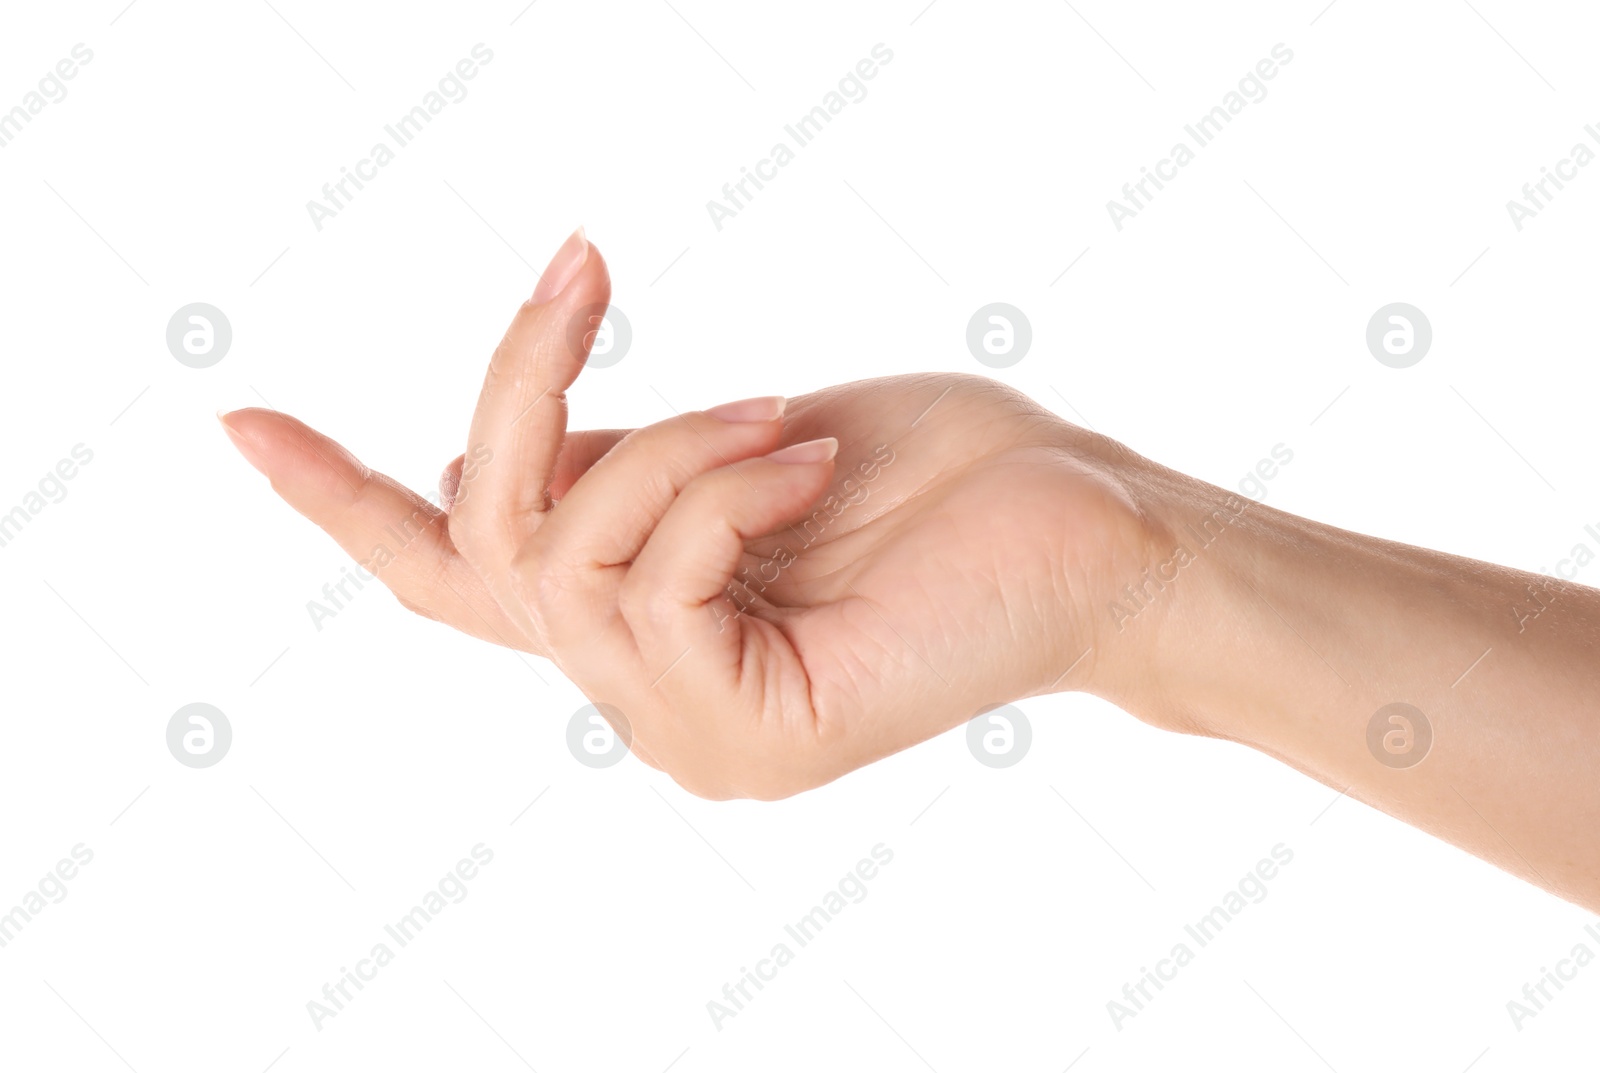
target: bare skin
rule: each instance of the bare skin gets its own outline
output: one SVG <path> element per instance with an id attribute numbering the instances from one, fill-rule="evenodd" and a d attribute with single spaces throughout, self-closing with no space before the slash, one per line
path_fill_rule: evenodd
<path id="1" fill-rule="evenodd" d="M 336 443 L 286 415 L 252 408 L 223 416 L 228 435 L 290 505 L 326 531 L 413 610 L 486 640 L 545 656 L 610 714 L 641 758 L 701 797 L 774 799 L 800 792 L 957 726 L 993 705 L 1057 690 L 1091 691 L 1161 728 L 1241 741 L 1578 904 L 1600 912 L 1600 724 L 1586 696 L 1600 678 L 1600 591 L 1339 530 L 1255 504 L 1161 466 L 1059 418 L 1008 387 L 979 377 L 933 374 L 858 381 L 798 397 L 744 400 L 636 430 L 566 431 L 566 396 L 587 358 L 588 337 L 571 346 L 573 321 L 611 297 L 604 259 L 579 233 L 564 245 L 494 353 L 464 451 L 440 480 L 445 510 L 362 465 Z"/>

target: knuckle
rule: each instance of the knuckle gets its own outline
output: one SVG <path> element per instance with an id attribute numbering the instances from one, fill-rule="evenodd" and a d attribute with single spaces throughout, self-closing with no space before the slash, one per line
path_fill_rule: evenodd
<path id="1" fill-rule="evenodd" d="M 552 560 L 537 537 L 528 539 L 513 557 L 508 572 L 510 596 L 520 604 L 538 632 L 541 643 L 550 651 L 562 647 L 571 639 L 571 630 L 563 628 L 571 617 L 562 609 L 570 609 L 571 596 L 580 586 L 573 575 L 552 568 Z"/>
<path id="2" fill-rule="evenodd" d="M 735 463 L 734 467 L 702 473 L 686 483 L 679 497 L 690 511 L 701 513 L 717 510 L 722 506 L 736 485 L 742 486 L 742 477 L 736 469 L 744 463 Z"/>
<path id="3" fill-rule="evenodd" d="M 448 533 L 452 543 L 466 560 L 476 566 L 482 558 L 483 546 L 481 530 L 475 523 L 476 510 L 464 501 L 457 501 L 447 516 Z"/>
<path id="4" fill-rule="evenodd" d="M 635 629 L 651 629 L 659 627 L 671 619 L 672 608 L 664 592 L 645 578 L 630 573 L 618 593 L 618 605 L 625 621 Z"/>
<path id="5" fill-rule="evenodd" d="M 526 541 L 513 557 L 508 571 L 517 597 L 531 609 L 538 610 L 542 608 L 544 567 L 548 560 L 536 536 Z"/>
<path id="6" fill-rule="evenodd" d="M 714 463 L 719 457 L 707 439 L 708 434 L 716 430 L 701 427 L 708 422 L 696 420 L 699 415 L 683 414 L 681 418 L 637 430 L 626 436 L 600 464 L 620 464 L 644 471 L 640 475 L 656 498 L 668 496 L 684 487 L 703 471 L 709 458 Z"/>
<path id="7" fill-rule="evenodd" d="M 558 613 L 580 589 L 577 578 L 569 571 L 551 568 L 548 564 L 544 568 L 536 570 L 530 582 L 533 607 L 547 622 L 553 619 L 559 621 L 562 616 Z"/>

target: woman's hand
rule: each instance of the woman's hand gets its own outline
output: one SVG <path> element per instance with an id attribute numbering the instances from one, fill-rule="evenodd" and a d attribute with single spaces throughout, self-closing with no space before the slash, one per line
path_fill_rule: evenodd
<path id="1" fill-rule="evenodd" d="M 602 257 L 579 233 L 567 241 L 493 354 L 465 450 L 440 481 L 447 512 L 359 463 L 335 443 L 289 417 L 266 410 L 240 410 L 223 418 L 231 437 L 286 501 L 326 531 L 413 610 L 485 639 L 547 656 L 606 712 L 637 754 L 700 796 L 774 798 L 796 793 L 960 724 L 986 708 L 1054 688 L 1086 688 L 1118 655 L 1101 643 L 1115 586 L 1139 575 L 1160 547 L 1125 478 L 1135 457 L 1106 439 L 1068 425 L 1010 388 L 975 376 L 917 375 L 856 382 L 792 399 L 754 399 L 673 417 L 643 429 L 566 432 L 566 392 L 580 373 L 611 286 Z"/>
<path id="2" fill-rule="evenodd" d="M 700 796 L 775 798 L 799 792 L 955 726 L 992 705 L 1058 688 L 1093 691 L 1157 726 L 1241 741 L 1576 902 L 1600 910 L 1600 720 L 1593 715 L 1600 591 L 1347 532 L 1234 497 L 1061 421 L 1009 388 L 977 377 L 925 375 L 861 381 L 790 400 L 754 399 L 677 416 L 640 430 L 565 433 L 565 393 L 578 376 L 610 287 L 601 256 L 576 234 L 560 252 L 494 353 L 464 452 L 443 477 L 447 512 L 357 462 L 334 443 L 283 414 L 247 409 L 223 418 L 232 438 L 288 502 L 328 532 L 413 609 L 478 636 L 548 656 L 605 712 L 640 757 Z"/>

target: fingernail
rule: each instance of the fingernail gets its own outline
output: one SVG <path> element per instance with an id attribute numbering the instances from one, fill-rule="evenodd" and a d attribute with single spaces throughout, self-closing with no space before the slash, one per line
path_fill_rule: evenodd
<path id="1" fill-rule="evenodd" d="M 838 440 L 832 436 L 787 446 L 766 456 L 769 460 L 791 464 L 824 462 L 834 458 L 838 448 Z"/>
<path id="2" fill-rule="evenodd" d="M 240 453 L 253 467 L 264 475 L 268 475 L 263 456 L 254 443 L 244 435 L 235 430 L 228 419 L 231 415 L 218 410 L 217 417 L 229 438 Z"/>
<path id="3" fill-rule="evenodd" d="M 736 423 L 747 423 L 772 421 L 782 416 L 786 406 L 786 398 L 782 396 L 771 396 L 754 398 L 726 403 L 710 408 L 706 412 L 709 416 L 725 422 Z"/>
<path id="4" fill-rule="evenodd" d="M 585 263 L 589 247 L 583 228 L 579 227 L 560 247 L 542 275 L 529 301 L 535 305 L 547 302 L 557 297 Z"/>

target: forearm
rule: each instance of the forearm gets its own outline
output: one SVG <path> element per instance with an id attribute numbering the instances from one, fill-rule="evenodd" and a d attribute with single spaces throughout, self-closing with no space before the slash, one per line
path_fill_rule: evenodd
<path id="1" fill-rule="evenodd" d="M 1194 556 L 1175 576 L 1136 617 L 1106 631 L 1108 646 L 1133 639 L 1138 669 L 1106 691 L 1109 698 L 1153 723 L 1243 742 L 1578 904 L 1600 911 L 1600 718 L 1594 703 L 1600 673 L 1600 590 L 1356 534 L 1234 498 L 1217 488 L 1174 476 L 1146 481 L 1148 488 L 1164 487 L 1151 514 L 1158 532 Z M 1230 524 L 1202 526 L 1221 509 Z"/>

